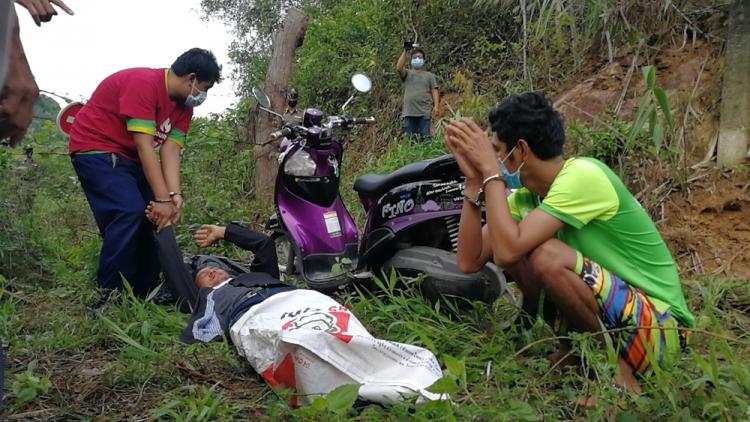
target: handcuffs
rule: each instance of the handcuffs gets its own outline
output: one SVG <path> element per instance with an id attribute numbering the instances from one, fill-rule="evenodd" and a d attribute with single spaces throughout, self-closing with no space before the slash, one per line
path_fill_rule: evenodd
<path id="1" fill-rule="evenodd" d="M 488 183 L 494 180 L 502 180 L 505 184 L 505 178 L 499 173 L 488 177 L 483 180 L 482 185 L 479 190 L 476 198 L 473 198 L 467 195 L 465 189 L 462 192 L 463 197 L 471 204 L 477 208 L 482 208 L 485 204 L 484 199 L 485 187 Z"/>

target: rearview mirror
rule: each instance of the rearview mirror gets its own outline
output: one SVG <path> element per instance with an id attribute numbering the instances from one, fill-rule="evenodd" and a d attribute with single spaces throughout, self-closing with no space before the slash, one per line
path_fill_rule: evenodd
<path id="1" fill-rule="evenodd" d="M 264 91 L 256 87 L 252 87 L 252 94 L 253 96 L 260 105 L 262 107 L 266 108 L 270 108 L 270 100 L 268 96 L 266 95 Z"/>
<path id="2" fill-rule="evenodd" d="M 356 90 L 362 93 L 366 93 L 370 91 L 372 86 L 371 80 L 365 75 L 361 73 L 357 73 L 352 76 L 351 81 L 352 84 Z"/>

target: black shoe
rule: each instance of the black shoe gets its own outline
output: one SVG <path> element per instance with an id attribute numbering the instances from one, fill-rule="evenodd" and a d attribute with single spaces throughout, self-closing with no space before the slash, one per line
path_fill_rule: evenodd
<path id="1" fill-rule="evenodd" d="M 159 290 L 153 298 L 153 303 L 160 305 L 174 305 L 178 303 L 179 297 L 170 289 L 163 283 L 156 287 Z"/>

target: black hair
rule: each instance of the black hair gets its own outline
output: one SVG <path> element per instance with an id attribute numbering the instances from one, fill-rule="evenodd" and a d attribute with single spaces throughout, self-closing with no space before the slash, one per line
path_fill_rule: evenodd
<path id="1" fill-rule="evenodd" d="M 194 72 L 198 80 L 204 82 L 220 82 L 221 78 L 221 67 L 217 62 L 216 58 L 212 52 L 208 50 L 199 48 L 193 48 L 180 55 L 171 66 L 172 72 L 178 76 L 184 76 Z"/>
<path id="2" fill-rule="evenodd" d="M 411 54 L 412 58 L 414 54 L 417 53 L 421 53 L 423 58 L 426 60 L 426 55 L 423 49 L 419 48 L 416 48 L 412 50 Z"/>
<path id="3" fill-rule="evenodd" d="M 554 109 L 551 101 L 537 93 L 531 92 L 508 97 L 490 111 L 489 120 L 491 128 L 499 140 L 507 144 L 508 150 L 516 146 L 519 139 L 525 139 L 533 153 L 542 160 L 547 160 L 562 155 L 565 140 L 564 123 L 562 115 Z"/>

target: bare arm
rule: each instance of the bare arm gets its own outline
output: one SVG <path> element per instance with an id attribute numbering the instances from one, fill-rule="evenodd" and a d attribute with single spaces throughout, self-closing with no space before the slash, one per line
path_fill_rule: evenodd
<path id="1" fill-rule="evenodd" d="M 505 192 L 505 182 L 489 182 L 485 190 L 486 202 L 486 214 L 490 245 L 494 262 L 499 266 L 506 266 L 517 262 L 535 248 L 552 237 L 563 228 L 563 222 L 539 209 L 535 209 L 519 223 L 511 216 Z"/>
<path id="2" fill-rule="evenodd" d="M 142 133 L 134 132 L 133 137 L 136 144 L 139 157 L 147 180 L 156 199 L 160 200 L 169 198 L 169 191 L 158 159 L 153 146 L 153 135 Z"/>
<path id="3" fill-rule="evenodd" d="M 406 80 L 405 79 L 407 75 L 406 65 L 407 59 L 407 52 L 405 49 L 401 54 L 398 60 L 396 65 L 396 69 L 400 76 L 402 80 Z"/>
<path id="4" fill-rule="evenodd" d="M 180 192 L 180 180 L 181 148 L 176 142 L 166 141 L 161 147 L 160 155 L 161 161 L 161 167 L 168 191 L 169 192 Z"/>
<path id="5" fill-rule="evenodd" d="M 488 228 L 482 226 L 480 209 L 464 198 L 459 228 L 459 233 L 457 249 L 457 265 L 462 272 L 471 273 L 479 271 L 485 263 L 491 259 L 492 255 L 489 239 Z M 455 138 L 450 133 L 446 133 L 446 145 L 452 153 L 465 177 L 464 195 L 471 198 L 476 198 L 482 183 L 481 176 L 474 167 L 464 156 Z"/>
<path id="6" fill-rule="evenodd" d="M 166 226 L 172 221 L 177 210 L 171 201 L 167 203 L 159 201 L 170 200 L 169 193 L 161 167 L 153 147 L 153 135 L 135 132 L 134 131 L 133 136 L 144 173 L 153 193 L 155 198 L 153 222 L 157 225 L 157 232 Z"/>
<path id="7" fill-rule="evenodd" d="M 10 20 L 12 24 L 11 28 L 0 28 L 1 31 L 7 31 L 10 38 L 7 47 L 7 57 L 0 57 L 3 62 L 7 63 L 7 71 L 4 85 L 0 87 L 0 139 L 9 138 L 11 147 L 20 142 L 32 120 L 33 106 L 39 94 L 39 90 L 26 58 L 20 36 L 18 20 L 11 6 L 10 11 L 12 16 Z"/>
<path id="8" fill-rule="evenodd" d="M 436 87 L 431 90 L 433 104 L 432 117 L 433 121 L 436 118 L 439 112 L 439 106 L 440 96 L 439 91 Z"/>
<path id="9" fill-rule="evenodd" d="M 181 147 L 176 142 L 168 141 L 161 146 L 160 158 L 161 156 L 161 166 L 167 187 L 170 193 L 176 193 L 171 198 L 178 211 L 171 222 L 175 225 L 178 221 L 183 203 L 183 198 L 181 193 L 180 182 Z"/>
<path id="10" fill-rule="evenodd" d="M 183 198 L 180 186 L 180 181 L 181 147 L 176 142 L 168 141 L 162 145 L 160 154 L 161 160 L 161 166 L 167 187 L 170 193 L 171 199 L 177 210 L 170 222 L 175 225 L 179 220 L 180 213 L 183 203 Z"/>
<path id="11" fill-rule="evenodd" d="M 459 228 L 459 232 L 457 252 L 457 265 L 462 272 L 471 273 L 479 271 L 492 257 L 492 251 L 489 239 L 489 234 L 487 226 L 482 227 L 480 209 L 471 204 L 465 200 L 463 205 Z M 468 195 L 475 197 L 478 188 L 472 190 L 468 185 L 466 191 Z M 482 239 L 478 243 L 477 239 Z"/>
<path id="12" fill-rule="evenodd" d="M 486 188 L 486 215 L 487 223 L 482 227 L 478 208 L 466 201 L 463 206 L 459 232 L 457 262 L 460 270 L 467 273 L 479 271 L 483 265 L 491 259 L 496 264 L 502 267 L 517 262 L 537 246 L 554 235 L 564 225 L 561 221 L 538 209 L 533 211 L 519 223 L 512 217 L 505 194 L 505 185 L 501 182 L 489 182 Z M 479 188 L 466 187 L 467 196 L 476 197 Z M 500 192 L 500 198 L 496 198 L 496 190 Z M 475 240 L 481 238 L 481 243 Z"/>

